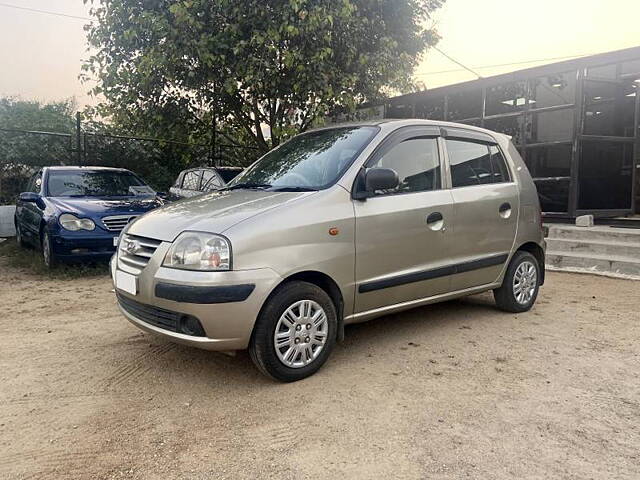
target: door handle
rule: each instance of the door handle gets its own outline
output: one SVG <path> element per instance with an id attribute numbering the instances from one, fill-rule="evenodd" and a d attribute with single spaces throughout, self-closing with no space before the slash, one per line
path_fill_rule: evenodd
<path id="1" fill-rule="evenodd" d="M 445 231 L 444 220 L 442 213 L 438 212 L 433 212 L 427 216 L 426 221 L 429 228 L 434 231 Z"/>
<path id="2" fill-rule="evenodd" d="M 499 214 L 502 218 L 506 219 L 510 217 L 512 209 L 511 204 L 507 202 L 500 204 L 499 210 Z"/>

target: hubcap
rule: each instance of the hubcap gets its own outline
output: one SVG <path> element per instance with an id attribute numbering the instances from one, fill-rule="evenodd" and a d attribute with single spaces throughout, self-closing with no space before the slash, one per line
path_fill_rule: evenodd
<path id="1" fill-rule="evenodd" d="M 534 264 L 529 261 L 524 261 L 517 267 L 513 281 L 513 290 L 516 301 L 521 305 L 525 305 L 529 303 L 533 297 L 537 286 L 537 270 Z"/>
<path id="2" fill-rule="evenodd" d="M 325 312 L 319 304 L 311 300 L 301 300 L 293 304 L 286 309 L 277 322 L 274 335 L 274 345 L 277 356 L 282 363 L 291 368 L 300 368 L 308 365 L 316 359 L 324 347 L 328 334 L 328 324 Z"/>

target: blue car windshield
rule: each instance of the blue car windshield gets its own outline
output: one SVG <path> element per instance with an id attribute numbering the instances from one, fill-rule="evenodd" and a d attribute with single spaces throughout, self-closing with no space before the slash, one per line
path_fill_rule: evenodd
<path id="1" fill-rule="evenodd" d="M 355 126 L 324 129 L 298 135 L 265 155 L 245 171 L 236 177 L 227 185 L 226 189 L 249 188 L 260 188 L 276 190 L 317 190 L 327 188 L 337 181 L 379 130 L 377 127 L 365 126 Z"/>
<path id="2" fill-rule="evenodd" d="M 102 171 L 98 170 L 66 171 L 49 171 L 47 186 L 48 195 L 55 197 L 99 197 L 120 196 L 153 195 L 155 192 L 137 177 L 131 173 L 124 171 Z"/>

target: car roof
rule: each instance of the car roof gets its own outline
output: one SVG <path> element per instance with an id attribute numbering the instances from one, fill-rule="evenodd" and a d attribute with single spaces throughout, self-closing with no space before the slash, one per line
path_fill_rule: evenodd
<path id="1" fill-rule="evenodd" d="M 49 166 L 44 168 L 45 170 L 54 171 L 108 171 L 125 172 L 129 172 L 129 170 L 122 168 L 111 167 L 93 166 Z"/>
<path id="2" fill-rule="evenodd" d="M 507 139 L 512 139 L 507 135 L 475 126 L 466 124 L 426 119 L 409 118 L 407 119 L 382 119 L 366 121 L 353 122 L 337 123 L 314 129 L 314 131 L 335 128 L 359 126 L 372 126 L 381 128 L 388 132 L 392 131 L 398 128 L 408 126 L 431 126 L 447 128 L 457 128 L 469 130 Z"/>

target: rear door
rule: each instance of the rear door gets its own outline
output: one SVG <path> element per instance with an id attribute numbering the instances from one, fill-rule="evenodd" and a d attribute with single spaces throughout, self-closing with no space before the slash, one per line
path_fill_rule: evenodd
<path id="1" fill-rule="evenodd" d="M 438 141 L 439 129 L 431 127 L 406 127 L 392 134 L 376 151 L 365 167 L 391 168 L 398 173 L 400 184 L 396 189 L 389 191 L 380 191 L 364 201 L 354 200 L 356 223 L 356 277 L 357 289 L 354 312 L 359 313 L 391 305 L 437 295 L 449 291 L 450 279 L 445 265 L 448 254 L 449 231 L 447 227 L 453 216 L 453 204 L 450 190 L 443 189 L 442 151 Z"/>
<path id="2" fill-rule="evenodd" d="M 447 129 L 445 135 L 445 143 L 451 177 L 454 215 L 453 226 L 453 233 L 449 247 L 451 259 L 456 272 L 451 278 L 453 291 L 492 283 L 498 278 L 512 248 L 516 233 L 518 219 L 519 203 L 518 187 L 508 166 L 503 153 L 493 138 L 484 134 L 470 131 Z"/>

